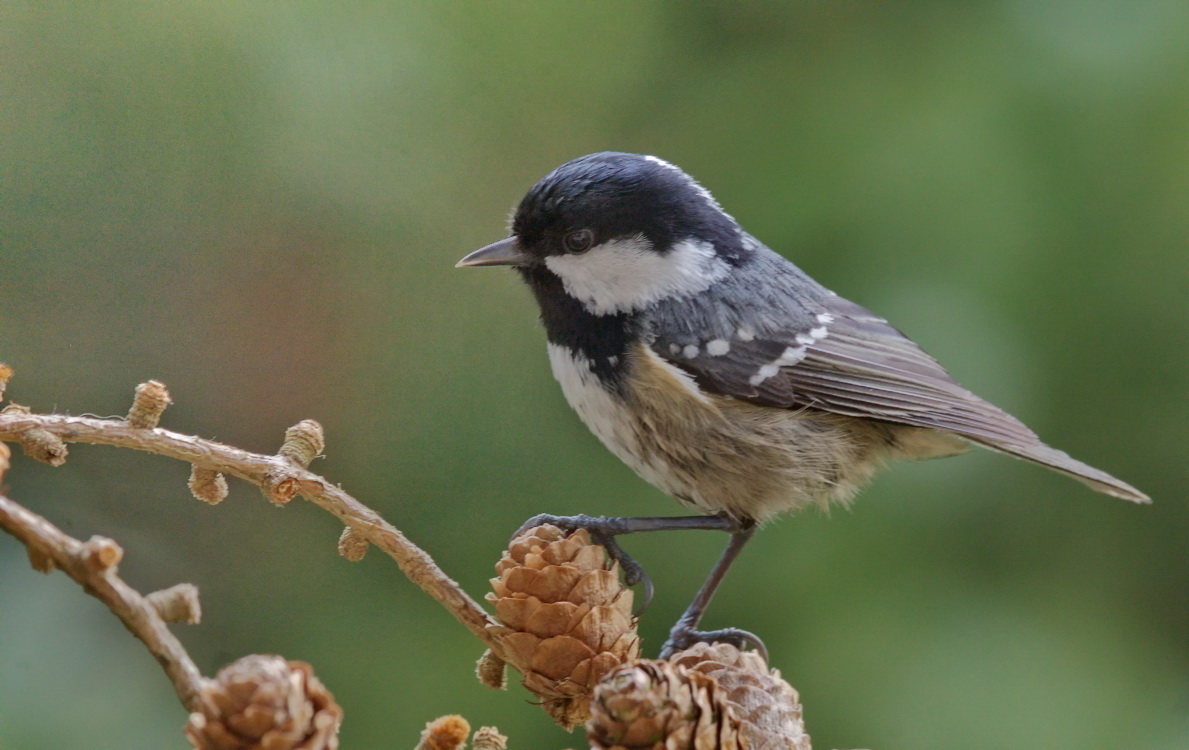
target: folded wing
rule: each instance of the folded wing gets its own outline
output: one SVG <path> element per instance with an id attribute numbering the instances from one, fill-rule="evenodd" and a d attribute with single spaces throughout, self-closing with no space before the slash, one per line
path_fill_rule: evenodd
<path id="1" fill-rule="evenodd" d="M 765 405 L 788 408 L 805 406 L 846 415 L 943 430 L 980 445 L 1047 466 L 1072 477 L 1101 492 L 1136 502 L 1149 502 L 1148 497 L 1130 485 L 1044 444 L 1025 424 L 959 386 L 937 362 L 890 324 L 858 305 L 836 296 L 825 298 L 813 317 L 793 316 L 797 322 L 789 327 L 769 326 L 754 331 L 742 325 L 730 339 L 691 348 L 679 337 L 658 335 L 653 350 L 692 375 L 703 389 Z"/>

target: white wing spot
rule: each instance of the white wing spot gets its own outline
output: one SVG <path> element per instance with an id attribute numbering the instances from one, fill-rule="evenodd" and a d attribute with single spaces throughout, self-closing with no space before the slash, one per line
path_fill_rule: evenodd
<path id="1" fill-rule="evenodd" d="M 753 386 L 758 386 L 768 379 L 777 375 L 782 367 L 795 364 L 803 359 L 806 353 L 805 346 L 787 347 L 780 356 L 769 363 L 762 366 L 749 379 L 749 383 Z"/>
<path id="2" fill-rule="evenodd" d="M 707 353 L 713 356 L 721 356 L 727 354 L 730 349 L 730 345 L 728 341 L 724 339 L 716 339 L 706 343 L 706 349 Z"/>
<path id="3" fill-rule="evenodd" d="M 672 355 L 676 355 L 680 353 L 682 348 L 679 344 L 675 343 L 671 343 L 669 346 L 669 350 Z"/>
<path id="4" fill-rule="evenodd" d="M 804 347 L 787 347 L 784 351 L 779 359 L 775 360 L 776 364 L 787 365 L 791 365 L 801 361 L 805 357 L 806 351 Z"/>
<path id="5" fill-rule="evenodd" d="M 757 373 L 749 378 L 749 383 L 754 386 L 758 386 L 768 379 L 778 374 L 780 367 L 774 362 L 760 367 Z"/>
<path id="6" fill-rule="evenodd" d="M 746 327 L 739 327 L 736 332 L 736 337 L 743 342 L 748 342 L 753 341 L 756 335 L 754 330 Z"/>
<path id="7" fill-rule="evenodd" d="M 821 313 L 816 316 L 816 321 L 824 326 L 834 321 L 834 316 L 829 313 Z"/>
<path id="8" fill-rule="evenodd" d="M 795 336 L 795 340 L 802 345 L 807 346 L 815 342 L 816 339 L 811 335 L 807 334 L 800 333 Z"/>
<path id="9" fill-rule="evenodd" d="M 826 338 L 828 334 L 827 327 L 821 326 L 810 330 L 809 334 L 816 340 L 820 340 Z"/>
<path id="10" fill-rule="evenodd" d="M 699 347 L 695 345 L 691 344 L 684 347 L 682 351 L 684 357 L 688 359 L 692 359 L 698 356 L 699 352 Z"/>

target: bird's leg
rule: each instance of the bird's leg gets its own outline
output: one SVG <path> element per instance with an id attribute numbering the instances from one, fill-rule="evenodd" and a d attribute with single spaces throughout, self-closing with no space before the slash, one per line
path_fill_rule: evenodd
<path id="1" fill-rule="evenodd" d="M 635 614 L 640 615 L 652 600 L 654 588 L 651 580 L 641 565 L 620 546 L 615 537 L 625 534 L 653 531 L 682 530 L 721 530 L 737 534 L 741 527 L 740 522 L 723 515 L 673 517 L 607 517 L 583 515 L 563 516 L 540 514 L 529 519 L 518 529 L 513 538 L 530 529 L 540 525 L 551 524 L 568 531 L 587 529 L 593 541 L 603 546 L 624 571 L 625 580 L 629 586 L 639 583 L 643 586 L 642 601 Z"/>
<path id="2" fill-rule="evenodd" d="M 667 659 L 674 652 L 698 642 L 728 642 L 740 648 L 747 644 L 752 645 L 767 661 L 767 651 L 762 641 L 752 633 L 736 628 L 728 628 L 711 631 L 700 631 L 696 629 L 714 594 L 729 568 L 742 549 L 754 534 L 756 527 L 754 521 L 745 521 L 737 525 L 731 532 L 730 542 L 711 571 L 701 588 L 685 612 L 671 630 L 669 637 L 661 649 L 660 658 Z"/>

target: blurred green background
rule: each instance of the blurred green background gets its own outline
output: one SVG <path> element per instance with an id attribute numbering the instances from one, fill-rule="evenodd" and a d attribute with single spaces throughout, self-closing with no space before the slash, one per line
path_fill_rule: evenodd
<path id="1" fill-rule="evenodd" d="M 330 444 L 315 468 L 372 506 L 427 549 L 475 596 L 481 596 L 509 532 L 534 513 L 678 514 L 677 505 L 633 476 L 583 429 L 550 379 L 534 304 L 511 272 L 454 270 L 461 254 L 504 235 L 508 209 L 551 167 L 584 153 L 608 149 L 655 153 L 688 169 L 753 233 L 837 291 L 887 316 L 939 358 L 961 382 L 1022 418 L 1050 442 L 1147 490 L 1157 504 L 1136 508 L 1046 471 L 985 452 L 888 471 L 850 510 L 783 519 L 760 534 L 721 590 L 706 625 L 747 627 L 766 638 L 774 663 L 801 692 L 815 747 L 1170 750 L 1189 747 L 1189 513 L 1186 508 L 1189 314 L 1189 5 L 1181 0 L 1015 2 L 564 3 L 2 3 L 1 12 L 0 358 L 17 368 L 9 396 L 44 412 L 124 414 L 136 382 L 159 377 L 175 396 L 164 425 L 268 453 L 299 418 L 320 419 Z M 345 748 L 412 747 L 424 722 L 451 711 L 510 733 L 515 749 L 581 746 L 552 725 L 521 688 L 495 694 L 472 677 L 480 644 L 376 552 L 354 565 L 334 553 L 339 524 L 302 501 L 279 511 L 242 484 L 216 509 L 188 497 L 186 465 L 125 451 L 78 445 L 60 470 L 17 459 L 7 492 L 77 536 L 111 535 L 128 550 L 120 572 L 143 591 L 191 580 L 202 589 L 204 623 L 176 629 L 206 673 L 250 651 L 308 660 L 346 708 Z M 19 545 L 0 535 L 0 748 L 181 748 L 184 713 L 156 664 L 107 611 L 60 574 L 33 574 Z M 630 539 L 660 590 L 641 627 L 653 654 L 725 540 L 691 532 Z"/>

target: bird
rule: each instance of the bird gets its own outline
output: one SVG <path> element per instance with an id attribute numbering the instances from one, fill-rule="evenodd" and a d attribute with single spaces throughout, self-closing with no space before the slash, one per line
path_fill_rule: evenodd
<path id="1" fill-rule="evenodd" d="M 464 256 L 457 267 L 512 266 L 527 284 L 539 305 L 552 371 L 568 403 L 599 440 L 638 475 L 698 514 L 672 517 L 534 516 L 523 528 L 550 522 L 570 530 L 586 528 L 621 564 L 629 584 L 644 583 L 646 603 L 654 593 L 646 572 L 616 541 L 624 533 L 682 529 L 718 529 L 730 534 L 728 545 L 661 648 L 662 658 L 697 641 L 725 641 L 767 652 L 758 636 L 738 628 L 696 629 L 728 569 L 759 525 L 778 515 L 815 505 L 847 504 L 889 460 L 946 457 L 978 446 L 1029 461 L 1069 476 L 1102 493 L 1138 503 L 1151 502 L 1143 492 L 1048 445 L 1020 421 L 959 385 L 936 360 L 883 318 L 825 288 L 790 261 L 747 233 L 703 186 L 677 166 L 656 156 L 602 151 L 577 158 L 554 169 L 527 192 L 512 215 L 511 235 Z"/>

